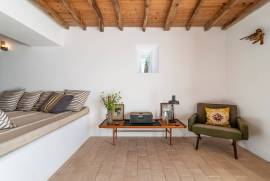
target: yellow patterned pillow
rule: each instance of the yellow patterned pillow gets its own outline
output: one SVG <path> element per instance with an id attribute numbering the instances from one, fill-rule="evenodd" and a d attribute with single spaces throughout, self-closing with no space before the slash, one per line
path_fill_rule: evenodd
<path id="1" fill-rule="evenodd" d="M 211 125 L 227 127 L 230 127 L 229 116 L 230 108 L 221 108 L 217 109 L 209 108 L 205 108 L 206 112 L 207 120 L 206 124 Z"/>

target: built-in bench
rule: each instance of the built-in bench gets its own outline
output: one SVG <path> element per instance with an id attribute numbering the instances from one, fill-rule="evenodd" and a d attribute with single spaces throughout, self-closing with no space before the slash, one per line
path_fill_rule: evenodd
<path id="1" fill-rule="evenodd" d="M 89 117 L 86 115 L 89 113 L 89 109 L 85 107 L 80 112 L 66 112 L 58 114 L 45 113 L 41 112 L 28 112 L 16 111 L 7 113 L 10 119 L 13 120 L 17 127 L 0 131 L 0 160 L 1 180 L 27 180 L 47 180 L 89 137 Z M 12 173 L 16 170 L 16 174 Z"/>
<path id="2" fill-rule="evenodd" d="M 7 113 L 8 117 L 15 123 L 16 127 L 12 129 L 0 130 L 0 156 L 6 154 L 31 142 L 36 139 L 49 133 L 75 120 L 85 115 L 89 112 L 89 108 L 84 108 L 78 112 L 66 112 L 58 114 L 45 113 L 41 112 L 28 112 L 16 111 Z"/>

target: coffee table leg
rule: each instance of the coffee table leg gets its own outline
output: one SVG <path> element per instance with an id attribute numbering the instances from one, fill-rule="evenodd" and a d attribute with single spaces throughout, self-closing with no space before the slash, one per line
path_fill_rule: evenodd
<path id="1" fill-rule="evenodd" d="M 118 128 L 115 128 L 115 137 L 117 140 L 118 135 L 117 132 L 118 134 L 117 129 Z"/>
<path id="2" fill-rule="evenodd" d="M 171 127 L 169 132 L 170 136 L 170 145 L 172 145 L 172 129 Z"/>
<path id="3" fill-rule="evenodd" d="M 167 128 L 165 128 L 165 137 L 167 140 L 167 132 L 168 132 Z"/>
<path id="4" fill-rule="evenodd" d="M 113 143 L 111 144 L 115 145 L 115 128 L 113 128 L 112 132 L 113 130 Z"/>

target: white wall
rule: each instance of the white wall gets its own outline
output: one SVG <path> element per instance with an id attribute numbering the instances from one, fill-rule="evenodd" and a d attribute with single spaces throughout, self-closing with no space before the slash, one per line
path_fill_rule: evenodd
<path id="1" fill-rule="evenodd" d="M 90 135 L 110 135 L 111 131 L 98 129 L 97 126 L 104 118 L 105 110 L 101 104 L 99 96 L 102 91 L 108 92 L 117 91 L 121 91 L 126 108 L 126 112 L 135 111 L 152 111 L 157 117 L 159 114 L 159 106 L 160 102 L 166 102 L 170 99 L 172 94 L 176 94 L 181 103 L 176 108 L 177 117 L 184 119 L 195 111 L 197 102 L 205 101 L 216 102 L 223 101 L 226 97 L 226 32 L 215 29 L 205 33 L 201 28 L 193 28 L 188 32 L 183 28 L 172 28 L 170 32 L 165 32 L 161 29 L 149 29 L 144 33 L 140 29 L 132 28 L 127 28 L 122 32 L 115 28 L 106 28 L 104 33 L 100 33 L 97 29 L 90 29 L 83 31 L 78 28 L 74 28 L 67 32 L 64 47 L 45 47 L 41 48 L 27 47 L 20 45 L 15 46 L 16 51 L 6 52 L 0 52 L 0 90 L 18 87 L 24 87 L 30 90 L 44 89 L 51 90 L 61 90 L 66 88 L 75 89 L 85 89 L 93 91 L 87 104 L 89 105 L 92 119 Z M 136 50 L 136 44 L 158 44 L 160 56 L 159 61 L 159 73 L 146 75 L 137 73 Z M 177 135 L 186 135 L 185 131 L 177 131 Z"/>
<path id="2" fill-rule="evenodd" d="M 270 83 L 269 85 L 270 77 L 270 23 L 269 19 L 270 15 L 270 4 L 268 4 L 257 11 L 227 31 L 228 43 L 227 41 L 228 55 L 228 72 L 229 94 L 229 99 L 233 102 L 239 105 L 241 116 L 245 118 L 248 121 L 250 129 L 250 138 L 248 141 L 242 142 L 242 145 L 251 151 L 269 161 L 270 161 L 270 130 L 269 132 L 270 124 L 270 116 L 269 112 L 270 104 Z M 252 43 L 248 41 L 240 41 L 239 39 L 254 32 L 258 28 L 264 29 L 266 35 L 265 43 L 263 46 L 250 44 Z"/>

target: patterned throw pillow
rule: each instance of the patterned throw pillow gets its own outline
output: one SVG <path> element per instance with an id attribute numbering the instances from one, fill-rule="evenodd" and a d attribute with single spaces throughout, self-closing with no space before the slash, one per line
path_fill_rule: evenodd
<path id="1" fill-rule="evenodd" d="M 34 106 L 32 109 L 32 111 L 38 111 L 42 108 L 41 107 L 48 99 L 52 94 L 54 92 L 50 91 L 46 91 L 48 92 L 43 92 L 40 97 L 38 101 Z"/>
<path id="2" fill-rule="evenodd" d="M 58 102 L 50 111 L 50 113 L 61 113 L 67 111 L 68 111 L 67 108 L 68 106 L 71 102 L 73 98 L 73 96 L 71 95 L 64 95 L 60 101 L 58 101 Z"/>
<path id="3" fill-rule="evenodd" d="M 74 111 L 80 111 L 83 107 L 90 93 L 90 91 L 74 90 L 65 90 L 65 95 L 70 95 L 74 96 L 74 97 L 70 104 L 67 108 L 67 110 Z"/>
<path id="4" fill-rule="evenodd" d="M 13 111 L 15 110 L 20 99 L 24 93 L 24 90 L 15 90 L 11 91 L 5 91 L 1 94 L 0 101 L 0 109 L 3 111 L 8 112 Z"/>
<path id="5" fill-rule="evenodd" d="M 8 117 L 1 109 L 0 111 L 0 130 L 5 129 L 7 129 L 16 127 L 15 125 Z"/>
<path id="6" fill-rule="evenodd" d="M 73 98 L 74 97 L 70 95 L 66 95 L 57 93 L 53 93 L 47 101 L 42 105 L 41 110 L 42 111 L 48 113 L 60 113 L 66 111 L 68 110 L 66 109 L 71 102 Z"/>
<path id="7" fill-rule="evenodd" d="M 206 124 L 211 125 L 217 126 L 230 127 L 229 117 L 230 109 L 231 108 L 223 108 L 215 109 L 209 108 L 205 108 L 207 117 L 207 121 Z"/>
<path id="8" fill-rule="evenodd" d="M 18 103 L 17 108 L 18 111 L 31 111 L 31 110 L 35 104 L 36 104 L 39 99 L 40 96 L 42 92 L 40 91 L 37 91 L 33 92 L 25 92 L 22 97 Z"/>

